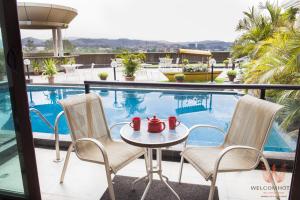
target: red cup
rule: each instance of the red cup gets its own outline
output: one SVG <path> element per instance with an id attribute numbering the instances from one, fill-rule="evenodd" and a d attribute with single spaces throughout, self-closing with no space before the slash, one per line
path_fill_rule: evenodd
<path id="1" fill-rule="evenodd" d="M 169 130 L 174 130 L 178 125 L 179 127 L 180 123 L 175 116 L 171 116 L 168 118 Z"/>
<path id="2" fill-rule="evenodd" d="M 141 118 L 139 117 L 136 117 L 132 118 L 132 123 L 131 121 L 130 125 L 133 129 L 135 131 L 139 131 L 140 130 L 141 122 Z"/>

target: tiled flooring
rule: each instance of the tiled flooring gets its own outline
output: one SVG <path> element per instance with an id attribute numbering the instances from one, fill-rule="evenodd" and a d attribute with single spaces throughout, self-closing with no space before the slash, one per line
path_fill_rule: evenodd
<path id="1" fill-rule="evenodd" d="M 66 175 L 64 184 L 59 184 L 59 179 L 63 164 L 63 162 L 57 163 L 53 162 L 56 151 L 36 148 L 36 152 L 39 176 L 43 200 L 99 200 L 103 193 L 106 189 L 107 185 L 103 166 L 91 163 L 84 162 L 79 160 L 74 153 L 72 153 L 68 169 Z M 217 185 L 218 185 L 220 200 L 262 200 L 275 199 L 270 197 L 261 197 L 265 195 L 268 196 L 273 195 L 272 190 L 260 191 L 251 190 L 251 187 L 260 186 L 271 186 L 263 180 L 263 171 L 257 170 L 248 172 L 240 172 L 221 174 L 218 177 Z M 143 159 L 138 159 L 119 171 L 119 175 L 133 176 L 138 177 L 145 175 L 145 168 Z M 182 181 L 187 183 L 202 184 L 210 184 L 210 182 L 206 182 L 189 164 L 185 164 L 184 167 Z M 175 162 L 167 162 L 163 161 L 163 173 L 168 176 L 171 181 L 177 181 L 179 168 L 179 163 Z M 286 172 L 284 181 L 278 184 L 278 186 L 290 186 L 291 174 Z M 288 190 L 280 190 L 283 197 L 288 195 Z M 66 152 L 62 152 L 62 157 L 64 158 Z M 281 199 L 287 199 L 286 197 Z"/>
<path id="2" fill-rule="evenodd" d="M 55 77 L 55 83 L 60 83 L 60 84 L 64 83 L 69 84 L 82 84 L 84 80 L 100 80 L 97 75 L 101 72 L 107 72 L 109 75 L 107 80 L 113 81 L 112 80 L 114 79 L 113 70 L 112 68 L 96 68 L 92 70 L 90 69 L 77 69 L 75 73 L 66 74 L 62 72 L 58 73 Z M 163 82 L 168 80 L 158 68 L 147 68 L 136 73 L 136 81 L 146 81 Z M 46 83 L 48 82 L 46 78 L 47 77 L 39 76 L 33 76 L 29 77 L 33 80 L 33 83 Z M 117 80 L 122 81 L 124 80 L 122 69 L 118 69 L 116 74 Z M 219 78 L 222 78 L 227 79 L 226 71 L 229 69 L 217 69 L 223 71 L 219 76 Z"/>
<path id="3" fill-rule="evenodd" d="M 77 69 L 75 73 L 72 73 L 66 74 L 62 72 L 58 73 L 55 77 L 55 83 L 79 84 L 83 84 L 84 79 L 85 80 L 100 80 L 97 75 L 101 72 L 107 72 L 109 75 L 107 79 L 108 80 L 112 81 L 114 79 L 113 70 L 112 68 L 96 68 L 92 70 L 90 69 Z M 168 79 L 157 69 L 147 69 L 136 73 L 136 81 L 165 81 Z M 32 76 L 29 78 L 33 79 L 33 83 L 46 83 L 48 82 L 46 78 L 47 77 L 39 76 Z M 117 80 L 124 80 L 122 69 L 118 69 L 116 75 Z"/>

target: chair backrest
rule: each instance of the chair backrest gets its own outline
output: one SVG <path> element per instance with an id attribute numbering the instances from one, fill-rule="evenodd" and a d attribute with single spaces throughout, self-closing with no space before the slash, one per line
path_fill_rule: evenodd
<path id="1" fill-rule="evenodd" d="M 95 63 L 91 63 L 91 69 L 94 69 L 95 65 Z"/>
<path id="2" fill-rule="evenodd" d="M 277 104 L 256 98 L 249 95 L 245 95 L 238 101 L 227 136 L 226 136 L 224 144 L 225 146 L 236 145 L 244 145 L 253 147 L 262 150 L 264 146 L 266 140 L 273 123 L 275 115 L 282 106 Z"/>
<path id="3" fill-rule="evenodd" d="M 86 138 L 105 139 L 110 137 L 109 132 L 102 104 L 101 99 L 99 95 L 92 93 L 88 93 L 90 94 L 85 94 L 73 96 L 63 100 L 60 100 L 59 103 L 63 107 L 64 111 L 69 127 L 71 131 L 72 140 L 74 141 L 81 138 Z"/>

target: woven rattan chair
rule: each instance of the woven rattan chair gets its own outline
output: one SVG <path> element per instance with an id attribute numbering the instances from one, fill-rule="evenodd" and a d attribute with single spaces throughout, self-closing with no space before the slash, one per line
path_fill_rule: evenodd
<path id="1" fill-rule="evenodd" d="M 179 174 L 179 182 L 181 182 L 182 171 L 184 159 L 188 161 L 207 181 L 210 180 L 211 184 L 209 200 L 213 199 L 214 195 L 217 173 L 222 172 L 247 171 L 255 169 L 259 163 L 260 160 L 262 160 L 271 178 L 272 183 L 277 199 L 279 199 L 279 195 L 268 163 L 263 154 L 263 148 L 267 137 L 270 130 L 276 113 L 281 107 L 280 105 L 269 102 L 247 95 L 244 95 L 238 102 L 233 117 L 232 122 L 225 137 L 224 143 L 220 146 L 216 147 L 186 147 L 186 143 L 185 143 L 183 152 L 181 154 L 181 164 Z M 189 132 L 199 128 L 212 128 L 218 130 L 222 133 L 225 134 L 223 130 L 217 127 L 206 125 L 195 125 L 189 129 Z"/>
<path id="2" fill-rule="evenodd" d="M 111 176 L 111 174 L 114 174 L 122 168 L 145 153 L 144 149 L 132 146 L 126 143 L 113 141 L 110 135 L 110 132 L 112 128 L 118 125 L 126 123 L 126 122 L 115 124 L 109 129 L 107 125 L 103 108 L 100 97 L 96 94 L 91 93 L 82 95 L 75 96 L 59 101 L 63 108 L 71 133 L 72 142 L 68 149 L 68 150 L 60 180 L 63 184 L 65 174 L 70 156 L 71 152 L 74 150 L 79 159 L 86 161 L 104 165 L 105 167 L 108 184 L 109 192 L 111 199 L 114 200 L 115 198 Z"/>

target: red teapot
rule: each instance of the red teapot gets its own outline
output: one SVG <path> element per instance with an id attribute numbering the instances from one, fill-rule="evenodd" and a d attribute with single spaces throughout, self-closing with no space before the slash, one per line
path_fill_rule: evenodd
<path id="1" fill-rule="evenodd" d="M 149 119 L 151 118 L 147 118 L 148 120 L 148 132 L 154 133 L 158 133 L 162 132 L 165 128 L 165 123 L 163 122 L 154 115 L 153 118 Z"/>

